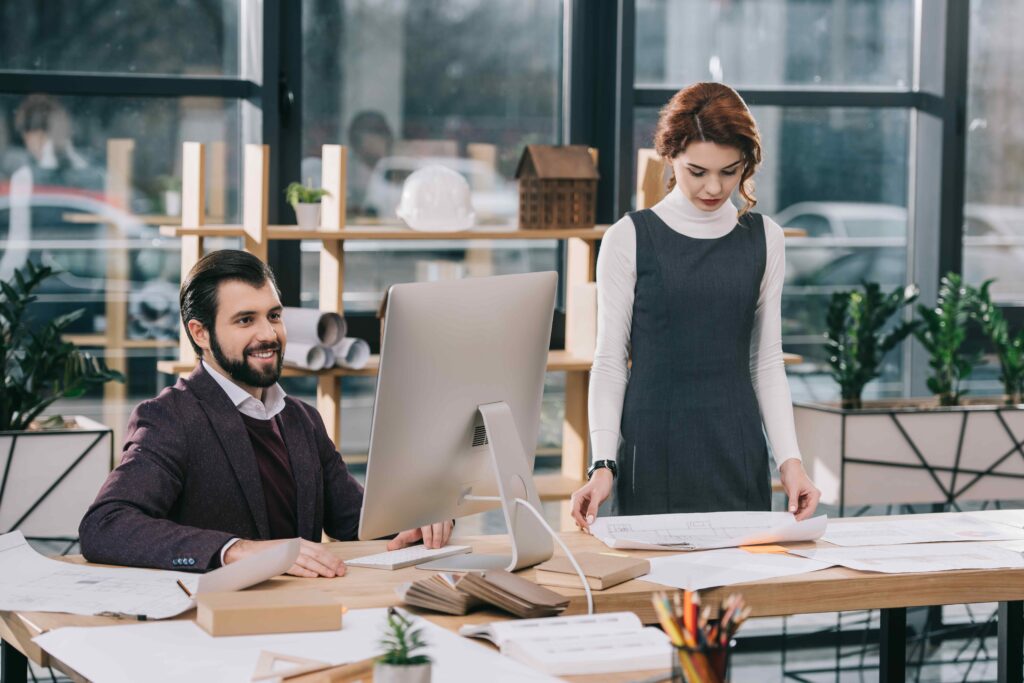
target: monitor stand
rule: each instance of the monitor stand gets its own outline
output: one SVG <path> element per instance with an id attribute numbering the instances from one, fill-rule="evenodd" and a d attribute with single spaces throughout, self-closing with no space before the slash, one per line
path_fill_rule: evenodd
<path id="1" fill-rule="evenodd" d="M 478 410 L 485 426 L 491 458 L 497 481 L 499 496 L 466 496 L 467 500 L 500 500 L 511 543 L 511 555 L 463 554 L 416 565 L 418 569 L 461 572 L 500 569 L 514 571 L 532 566 L 548 559 L 553 555 L 553 542 L 547 530 L 531 512 L 516 502 L 517 497 L 526 500 L 538 511 L 542 510 L 539 498 L 511 409 L 505 402 L 479 405 Z"/>

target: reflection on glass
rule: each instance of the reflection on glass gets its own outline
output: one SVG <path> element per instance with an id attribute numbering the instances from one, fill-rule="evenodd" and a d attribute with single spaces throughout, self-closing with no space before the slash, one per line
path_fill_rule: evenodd
<path id="1" fill-rule="evenodd" d="M 908 111 L 885 109 L 752 107 L 752 112 L 761 129 L 764 163 L 755 177 L 758 203 L 755 210 L 773 217 L 781 226 L 804 229 L 807 237 L 791 237 L 786 240 L 786 281 L 782 305 L 784 350 L 802 355 L 806 362 L 792 373 L 792 389 L 796 399 L 830 399 L 838 391 L 827 376 L 822 342 L 828 299 L 832 292 L 851 289 L 866 280 L 880 283 L 888 291 L 906 283 L 907 183 L 909 119 Z M 651 147 L 657 111 L 653 109 L 637 110 L 635 140 L 638 147 Z M 884 369 L 881 383 L 868 388 L 885 394 L 899 392 L 900 356 L 892 353 Z"/>
<path id="2" fill-rule="evenodd" d="M 137 73 L 202 76 L 234 76 L 239 74 L 239 0 L 177 0 L 173 3 L 133 0 L 107 0 L 101 3 L 66 0 L 43 2 L 36 0 L 5 0 L 0 5 L 0 69 L 117 73 Z"/>
<path id="3" fill-rule="evenodd" d="M 155 373 L 153 362 L 160 348 L 165 357 L 176 350 L 179 328 L 177 294 L 180 265 L 180 240 L 158 236 L 158 224 L 179 222 L 179 216 L 165 215 L 172 206 L 167 195 L 180 194 L 181 143 L 189 139 L 207 143 L 207 208 L 216 220 L 237 220 L 238 105 L 232 102 L 194 98 L 182 100 L 50 96 L 34 94 L 26 96 L 0 96 L 0 279 L 7 279 L 28 260 L 56 267 L 63 272 L 46 282 L 32 313 L 40 320 L 86 308 L 70 332 L 84 336 L 86 345 L 105 347 L 111 358 L 138 356 L 149 361 L 147 373 L 131 378 L 130 389 L 153 394 Z"/>
<path id="4" fill-rule="evenodd" d="M 1016 30 L 1024 21 L 1024 4 L 1011 0 L 982 0 L 971 3 L 967 151 L 963 263 L 965 279 L 975 285 L 988 278 L 997 278 L 992 290 L 994 300 L 1005 305 L 1024 306 L 1024 184 L 1024 134 L 1019 123 L 1024 117 L 1024 102 L 1019 95 L 1019 85 L 1024 77 L 1024 52 Z"/>
<path id="5" fill-rule="evenodd" d="M 910 89 L 913 40 L 913 0 L 638 0 L 636 4 L 636 81 L 638 85 L 680 87 L 696 81 L 714 80 L 738 87 L 805 86 L 867 86 Z"/>

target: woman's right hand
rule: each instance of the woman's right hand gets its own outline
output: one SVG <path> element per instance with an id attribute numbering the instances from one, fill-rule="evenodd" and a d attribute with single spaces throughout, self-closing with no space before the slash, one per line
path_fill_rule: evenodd
<path id="1" fill-rule="evenodd" d="M 605 467 L 595 470 L 590 480 L 583 486 L 574 492 L 570 499 L 572 506 L 572 516 L 578 527 L 585 532 L 596 519 L 599 506 L 611 495 L 614 479 L 612 471 Z"/>

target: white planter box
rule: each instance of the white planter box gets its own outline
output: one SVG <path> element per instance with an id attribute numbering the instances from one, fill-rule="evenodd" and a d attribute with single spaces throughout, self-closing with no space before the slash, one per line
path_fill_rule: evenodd
<path id="1" fill-rule="evenodd" d="M 320 225 L 321 203 L 317 202 L 315 203 L 298 203 L 293 206 L 296 216 L 298 228 L 306 229 L 317 229 Z"/>
<path id="2" fill-rule="evenodd" d="M 822 493 L 822 502 L 839 506 L 841 515 L 853 505 L 933 503 L 1024 499 L 1024 405 L 977 404 L 939 408 L 932 400 L 866 402 L 861 410 L 843 409 L 833 404 L 795 403 L 794 412 L 798 438 L 809 475 Z"/>
<path id="3" fill-rule="evenodd" d="M 0 432 L 0 533 L 19 529 L 26 537 L 77 540 L 79 523 L 111 469 L 113 461 L 113 438 L 111 428 L 84 417 L 75 416 L 80 428 L 34 432 Z"/>
<path id="4" fill-rule="evenodd" d="M 378 662 L 374 667 L 373 678 L 374 683 L 431 683 L 432 667 L 430 663 L 408 666 L 389 665 Z"/>

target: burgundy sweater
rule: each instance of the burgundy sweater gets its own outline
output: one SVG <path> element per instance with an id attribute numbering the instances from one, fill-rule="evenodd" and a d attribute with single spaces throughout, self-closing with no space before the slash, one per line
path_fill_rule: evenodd
<path id="1" fill-rule="evenodd" d="M 281 435 L 277 417 L 267 420 L 262 420 L 240 413 L 247 429 L 256 458 L 267 510 L 271 539 L 293 538 L 298 536 L 296 516 L 296 487 L 288 452 Z"/>

